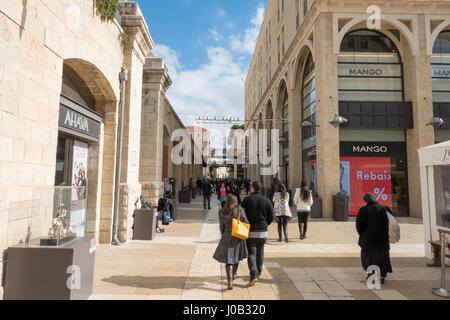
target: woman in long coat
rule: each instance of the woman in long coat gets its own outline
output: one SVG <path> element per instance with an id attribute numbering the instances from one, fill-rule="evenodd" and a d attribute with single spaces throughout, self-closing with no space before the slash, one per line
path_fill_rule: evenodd
<path id="1" fill-rule="evenodd" d="M 374 195 L 368 192 L 363 198 L 367 205 L 361 208 L 359 211 L 356 222 L 356 228 L 359 235 L 359 245 L 361 248 L 361 259 L 364 270 L 367 270 L 371 266 L 379 266 L 381 273 L 381 283 L 383 284 L 388 273 L 392 273 L 392 268 L 390 258 L 389 225 L 387 214 L 387 207 L 384 206 L 378 203 Z"/>
<path id="2" fill-rule="evenodd" d="M 244 210 L 239 207 L 237 197 L 233 194 L 229 194 L 224 207 L 219 210 L 219 217 L 220 231 L 222 236 L 217 248 L 213 256 L 215 260 L 226 265 L 226 272 L 227 276 L 228 290 L 232 290 L 232 281 L 237 278 L 237 271 L 239 266 L 239 262 L 247 258 L 248 257 L 248 253 L 246 241 L 236 238 L 231 235 L 232 229 L 232 219 L 240 217 L 240 221 L 248 223 Z"/>

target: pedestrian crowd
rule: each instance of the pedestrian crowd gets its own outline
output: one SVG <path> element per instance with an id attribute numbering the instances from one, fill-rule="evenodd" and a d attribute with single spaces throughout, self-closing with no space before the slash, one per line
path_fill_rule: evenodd
<path id="1" fill-rule="evenodd" d="M 219 221 L 221 238 L 212 258 L 225 265 L 228 287 L 230 291 L 233 287 L 233 282 L 237 277 L 237 273 L 240 262 L 247 259 L 250 276 L 249 286 L 254 286 L 261 276 L 264 262 L 264 248 L 268 238 L 268 228 L 274 220 L 278 225 L 278 241 L 282 243 L 284 235 L 285 243 L 289 242 L 288 229 L 288 222 L 294 218 L 290 208 L 291 199 L 286 187 L 278 178 L 274 178 L 270 187 L 266 191 L 260 182 L 256 181 L 251 183 L 247 180 L 221 180 L 217 179 L 197 181 L 197 187 L 204 197 L 204 209 L 210 208 L 210 201 L 212 193 L 217 192 L 217 198 L 221 205 L 219 212 Z M 398 224 L 393 216 L 392 210 L 376 201 L 376 197 L 369 193 L 364 196 L 365 205 L 360 209 L 356 221 L 356 229 L 359 235 L 359 245 L 361 249 L 361 260 L 364 270 L 374 272 L 372 267 L 377 266 L 380 272 L 376 275 L 382 284 L 389 273 L 393 273 L 390 258 L 390 239 L 392 239 L 392 230 L 391 222 L 394 221 L 399 232 Z M 308 221 L 314 201 L 312 192 L 303 181 L 298 189 L 296 188 L 292 202 L 297 212 L 300 241 L 307 238 Z M 244 239 L 233 236 L 235 222 L 249 225 L 248 236 Z M 241 191 L 245 191 L 246 197 L 241 201 Z M 374 273 L 368 273 L 367 278 L 372 277 Z"/>

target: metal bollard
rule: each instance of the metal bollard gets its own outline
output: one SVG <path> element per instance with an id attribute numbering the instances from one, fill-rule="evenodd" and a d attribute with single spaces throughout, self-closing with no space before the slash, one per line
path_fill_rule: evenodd
<path id="1" fill-rule="evenodd" d="M 441 249 L 441 288 L 434 288 L 432 289 L 432 293 L 438 296 L 446 298 L 450 298 L 450 292 L 445 289 L 446 287 L 446 274 L 445 276 L 446 269 L 446 260 L 445 249 L 447 245 L 447 238 L 445 234 L 441 232 L 440 231 Z"/>

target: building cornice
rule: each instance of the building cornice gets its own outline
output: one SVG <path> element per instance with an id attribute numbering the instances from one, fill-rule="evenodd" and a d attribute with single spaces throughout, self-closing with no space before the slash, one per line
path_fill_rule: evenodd
<path id="1" fill-rule="evenodd" d="M 127 34 L 131 36 L 136 40 L 139 47 L 141 51 L 141 56 L 146 57 L 154 47 L 155 45 L 150 33 L 148 26 L 144 17 L 141 11 L 137 2 L 131 1 L 119 1 L 119 10 L 121 17 L 121 21 L 122 27 Z"/>

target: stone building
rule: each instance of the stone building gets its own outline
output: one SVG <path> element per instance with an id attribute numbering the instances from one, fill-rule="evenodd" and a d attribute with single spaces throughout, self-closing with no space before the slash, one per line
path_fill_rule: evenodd
<path id="1" fill-rule="evenodd" d="M 450 139 L 450 1 L 424 1 L 393 0 L 367 1 L 345 0 L 269 0 L 245 84 L 245 101 L 246 129 L 279 129 L 281 134 L 278 177 L 293 191 L 304 180 L 323 201 L 323 214 L 326 219 L 332 217 L 332 196 L 339 192 L 350 195 L 350 213 L 354 214 L 362 203 L 361 199 L 363 192 L 373 192 L 382 203 L 392 206 L 399 216 L 421 217 L 419 164 L 417 150 L 421 147 Z M 269 183 L 271 176 L 260 176 L 262 166 L 253 164 L 247 170 L 247 177 Z M 441 119 L 446 122 L 438 128 L 428 125 L 434 116 L 434 123 Z"/>
<path id="2" fill-rule="evenodd" d="M 122 165 L 120 187 L 119 239 L 123 242 L 132 238 L 133 212 L 142 193 L 153 201 L 162 194 L 162 178 L 173 177 L 181 184 L 195 174 L 195 170 L 201 171 L 201 166 L 185 165 L 171 166 L 166 149 L 171 146 L 170 132 L 183 126 L 164 94 L 170 84 L 170 78 L 162 60 L 151 55 L 154 44 L 146 22 L 136 1 L 119 1 L 119 15 L 111 21 L 102 21 L 95 13 L 93 1 L 63 0 L 39 0 L 25 1 L 7 0 L 0 3 L 0 253 L 10 246 L 47 235 L 54 214 L 61 203 L 70 211 L 72 220 L 79 219 L 76 226 L 82 233 L 103 243 L 111 243 L 113 226 L 115 175 L 117 163 L 117 139 L 121 90 L 119 77 L 122 67 L 126 67 L 129 73 L 125 96 Z M 84 193 L 77 194 L 73 189 L 73 185 L 84 186 Z"/>

